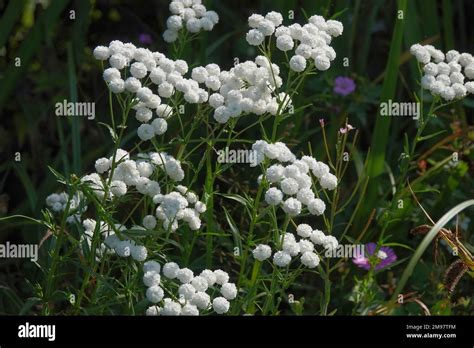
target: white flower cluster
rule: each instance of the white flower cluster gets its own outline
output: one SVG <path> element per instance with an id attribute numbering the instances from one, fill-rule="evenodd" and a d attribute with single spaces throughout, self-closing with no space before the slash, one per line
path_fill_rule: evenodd
<path id="1" fill-rule="evenodd" d="M 162 98 L 168 99 L 172 97 L 176 91 L 183 93 L 185 101 L 192 104 L 207 102 L 209 92 L 199 87 L 198 82 L 183 77 L 188 71 L 188 64 L 183 60 L 170 60 L 163 54 L 159 52 L 153 52 L 144 48 L 137 48 L 132 44 L 114 40 L 107 46 L 99 46 L 94 49 L 94 57 L 99 60 L 109 60 L 110 67 L 104 70 L 103 77 L 112 92 L 117 93 L 127 92 L 134 94 L 136 103 L 133 107 L 136 112 L 135 116 L 138 121 L 142 123 L 138 128 L 137 133 L 141 140 L 146 141 L 151 139 L 156 135 L 164 134 L 167 130 L 167 119 L 173 115 L 173 110 L 171 106 L 162 102 Z M 129 72 L 122 75 L 120 71 L 129 67 Z M 153 85 L 157 85 L 156 93 L 152 91 Z M 152 120 L 154 111 L 158 117 Z M 124 81 L 125 76 L 130 76 Z"/>
<path id="2" fill-rule="evenodd" d="M 247 61 L 237 64 L 228 71 L 221 71 L 218 65 L 214 64 L 210 64 L 205 67 L 200 66 L 192 69 L 192 79 L 214 92 L 209 97 L 209 105 L 215 109 L 213 116 L 216 121 L 223 124 L 228 122 L 229 119 L 238 117 L 244 113 L 253 113 L 257 115 L 261 115 L 267 112 L 275 116 L 279 110 L 279 104 L 284 104 L 283 110 L 290 105 L 290 98 L 283 92 L 277 97 L 273 95 L 277 88 L 281 87 L 283 82 L 280 76 L 280 68 L 275 64 L 270 64 L 269 60 L 263 56 L 259 56 L 253 61 Z"/>
<path id="3" fill-rule="evenodd" d="M 186 222 L 191 230 L 198 230 L 201 226 L 200 214 L 206 212 L 206 206 L 203 202 L 199 201 L 197 195 L 186 187 L 182 185 L 176 186 L 176 190 L 164 195 L 160 194 L 155 196 L 153 199 L 154 203 L 159 205 L 156 209 L 156 217 L 163 222 L 163 227 L 165 230 L 169 229 L 174 232 L 178 227 L 178 221 L 182 220 L 182 221 Z M 193 208 L 188 207 L 192 204 Z"/>
<path id="4" fill-rule="evenodd" d="M 184 177 L 184 172 L 179 161 L 170 155 L 164 152 L 139 153 L 136 160 L 130 159 L 130 155 L 126 150 L 118 149 L 115 154 L 108 158 L 103 157 L 96 160 L 95 165 L 96 172 L 85 176 L 81 179 L 99 198 L 103 198 L 106 191 L 104 187 L 104 182 L 110 182 L 109 198 L 116 197 L 121 197 L 125 195 L 132 186 L 140 193 L 152 197 L 159 195 L 161 190 L 158 182 L 150 178 L 157 168 L 160 168 L 168 177 L 174 181 L 181 181 Z M 101 175 L 105 175 L 105 179 L 102 179 Z M 112 167 L 114 168 L 112 175 Z"/>
<path id="5" fill-rule="evenodd" d="M 114 229 L 105 222 L 101 222 L 100 225 L 99 232 L 104 239 L 96 250 L 97 258 L 108 253 L 114 253 L 121 257 L 131 257 L 135 260 L 141 262 L 147 259 L 147 250 L 143 245 L 138 245 L 132 240 L 126 239 L 122 240 L 115 234 Z M 81 242 L 87 241 L 89 248 L 92 246 L 92 239 L 98 223 L 92 219 L 85 219 L 82 224 L 84 228 L 84 235 L 81 236 Z M 121 231 L 125 231 L 128 229 L 124 226 L 119 224 L 115 224 L 115 229 Z M 141 229 L 137 226 L 131 229 Z"/>
<path id="6" fill-rule="evenodd" d="M 460 99 L 465 97 L 467 93 L 474 94 L 474 81 L 466 81 L 469 80 L 474 80 L 474 57 L 468 53 L 460 53 L 455 50 L 450 50 L 445 54 L 431 45 L 425 45 L 415 44 L 411 46 L 410 51 L 416 58 L 419 63 L 423 64 L 423 70 L 424 74 L 421 80 L 421 84 L 423 88 L 428 90 L 435 96 L 439 96 L 444 100 L 449 102 L 455 99 Z"/>
<path id="7" fill-rule="evenodd" d="M 272 144 L 260 140 L 252 145 L 252 149 L 257 152 L 257 163 L 261 163 L 265 157 L 271 160 L 276 160 L 280 163 L 274 164 L 268 167 L 264 175 L 266 180 L 273 186 L 268 189 L 265 194 L 265 201 L 270 205 L 277 206 L 281 204 L 284 212 L 290 216 L 296 216 L 300 214 L 305 205 L 309 212 L 314 215 L 322 215 L 326 208 L 324 201 L 316 197 L 312 189 L 312 181 L 310 173 L 317 178 L 322 188 L 328 190 L 334 190 L 337 186 L 337 177 L 329 172 L 329 168 L 325 163 L 321 162 L 310 156 L 304 156 L 299 159 L 292 153 L 284 143 L 279 142 Z M 291 196 L 284 200 L 284 195 Z M 289 163 L 285 165 L 281 163 Z"/>
<path id="8" fill-rule="evenodd" d="M 162 34 L 165 41 L 170 43 L 176 41 L 178 37 L 178 32 L 184 27 L 189 33 L 197 33 L 202 30 L 207 31 L 211 31 L 215 25 L 219 22 L 219 17 L 217 13 L 213 11 L 208 11 L 202 3 L 202 0 L 174 0 L 169 4 L 169 9 L 172 14 L 167 20 L 167 30 Z"/>
<path id="9" fill-rule="evenodd" d="M 335 237 L 325 235 L 321 230 L 314 230 L 309 224 L 301 224 L 297 226 L 296 232 L 301 238 L 297 242 L 294 233 L 286 233 L 282 237 L 282 241 L 281 242 L 282 248 L 273 254 L 273 263 L 279 267 L 285 267 L 289 265 L 294 257 L 301 255 L 300 260 L 303 265 L 309 268 L 314 268 L 318 266 L 320 262 L 320 258 L 316 250 L 316 246 L 321 246 L 326 250 L 335 250 L 338 246 L 338 242 Z M 254 258 L 260 261 L 263 261 L 270 258 L 272 253 L 271 247 L 265 244 L 259 244 L 253 251 Z"/>
<path id="10" fill-rule="evenodd" d="M 290 68 L 296 72 L 302 72 L 307 68 L 307 59 L 313 59 L 315 67 L 319 70 L 323 71 L 329 69 L 331 63 L 336 57 L 336 53 L 330 45 L 333 37 L 341 36 L 343 30 L 343 26 L 341 22 L 333 20 L 326 20 L 321 16 L 315 15 L 310 17 L 308 23 L 302 26 L 297 23 L 287 26 L 282 26 L 283 18 L 279 12 L 270 12 L 264 17 L 258 14 L 254 14 L 249 17 L 248 23 L 251 28 L 247 34 L 246 39 L 249 44 L 255 46 L 261 45 L 264 41 L 266 36 L 270 36 L 274 34 L 276 38 L 276 45 L 278 49 L 285 52 L 293 50 L 296 46 L 295 53 L 290 60 Z"/>
<path id="11" fill-rule="evenodd" d="M 162 270 L 159 263 L 155 261 L 147 261 L 144 265 L 144 271 L 143 282 L 148 288 L 146 292 L 146 296 L 149 301 L 154 304 L 146 310 L 146 315 L 160 315 L 164 316 L 175 315 L 181 315 L 190 316 L 199 315 L 201 311 L 207 311 L 212 308 L 217 314 L 222 314 L 227 313 L 230 307 L 230 300 L 237 298 L 238 290 L 234 283 L 229 283 L 229 275 L 225 272 L 221 270 L 212 271 L 208 269 L 202 271 L 199 275 L 195 276 L 193 271 L 188 268 L 180 268 L 178 264 L 171 262 L 165 263 Z M 177 295 L 173 298 L 165 297 L 163 288 L 172 288 L 171 284 L 178 287 Z M 214 293 L 218 290 L 221 295 L 212 299 L 208 292 Z M 160 272 L 163 276 L 163 280 Z"/>
<path id="12" fill-rule="evenodd" d="M 81 192 L 76 192 L 69 200 L 69 195 L 64 191 L 58 194 L 54 193 L 49 195 L 46 199 L 46 205 L 51 208 L 55 212 L 60 212 L 64 211 L 67 207 L 70 214 L 66 219 L 66 223 L 81 222 L 81 215 L 87 210 L 87 206 L 83 204 L 84 200 L 83 196 Z"/>

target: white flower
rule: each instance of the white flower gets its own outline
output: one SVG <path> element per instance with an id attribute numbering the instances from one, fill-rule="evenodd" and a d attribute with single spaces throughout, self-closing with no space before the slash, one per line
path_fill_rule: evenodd
<path id="1" fill-rule="evenodd" d="M 174 301 L 168 298 L 164 299 L 164 305 L 160 313 L 160 315 L 165 316 L 177 316 L 181 314 L 181 307 L 180 303 Z"/>
<path id="2" fill-rule="evenodd" d="M 266 191 L 265 196 L 265 200 L 267 203 L 267 204 L 276 206 L 276 205 L 280 204 L 283 198 L 283 193 L 278 189 L 274 187 L 273 187 Z"/>
<path id="3" fill-rule="evenodd" d="M 155 285 L 150 287 L 146 290 L 146 296 L 148 300 L 149 301 L 153 303 L 157 303 L 161 301 L 163 299 L 164 293 L 163 289 L 159 286 Z"/>
<path id="4" fill-rule="evenodd" d="M 170 263 L 166 263 L 163 267 L 163 275 L 168 278 L 171 279 L 173 279 L 177 277 L 177 274 L 179 270 L 179 266 L 176 263 L 172 262 L 168 262 Z"/>
<path id="5" fill-rule="evenodd" d="M 143 269 L 145 273 L 149 271 L 153 271 L 159 274 L 161 269 L 161 267 L 159 263 L 153 260 L 152 260 L 145 262 L 143 266 Z"/>
<path id="6" fill-rule="evenodd" d="M 221 285 L 222 285 L 228 282 L 229 280 L 229 276 L 226 272 L 219 269 L 214 271 L 214 275 L 216 276 L 216 284 Z"/>
<path id="7" fill-rule="evenodd" d="M 109 159 L 105 158 L 100 158 L 96 160 L 95 164 L 95 168 L 97 172 L 97 173 L 102 174 L 109 170 L 111 165 L 111 161 Z"/>
<path id="8" fill-rule="evenodd" d="M 333 250 L 337 248 L 339 244 L 338 243 L 337 239 L 333 236 L 325 236 L 325 238 L 323 240 L 323 245 L 326 250 Z"/>
<path id="9" fill-rule="evenodd" d="M 119 94 L 117 93 L 122 93 L 125 89 L 125 82 L 121 79 L 115 79 L 111 81 L 110 81 L 108 85 L 112 93 Z"/>
<path id="10" fill-rule="evenodd" d="M 138 127 L 137 132 L 138 135 L 141 140 L 146 141 L 152 139 L 155 135 L 155 130 L 153 126 L 148 124 L 143 124 Z"/>
<path id="11" fill-rule="evenodd" d="M 293 71 L 297 72 L 301 72 L 305 70 L 306 68 L 306 59 L 302 56 L 298 55 L 294 55 L 290 60 L 290 67 Z"/>
<path id="12" fill-rule="evenodd" d="M 110 189 L 111 193 L 115 196 L 120 197 L 126 194 L 127 190 L 127 186 L 126 185 L 123 181 L 117 180 L 113 180 L 110 185 Z"/>
<path id="13" fill-rule="evenodd" d="M 247 42 L 251 45 L 253 46 L 257 46 L 263 43 L 265 37 L 263 33 L 260 31 L 256 29 L 252 29 L 247 33 L 246 38 Z"/>
<path id="14" fill-rule="evenodd" d="M 144 78 L 147 74 L 147 72 L 148 72 L 146 67 L 143 63 L 139 62 L 134 62 L 130 67 L 130 72 L 132 76 L 138 79 Z"/>
<path id="15" fill-rule="evenodd" d="M 197 316 L 199 315 L 199 311 L 197 307 L 191 304 L 185 304 L 181 309 L 180 315 L 183 316 Z"/>
<path id="16" fill-rule="evenodd" d="M 207 282 L 209 287 L 213 286 L 216 282 L 217 278 L 213 271 L 209 270 L 210 269 L 206 269 L 201 272 L 200 276 L 204 278 Z"/>
<path id="17" fill-rule="evenodd" d="M 295 216 L 300 214 L 301 212 L 302 207 L 301 202 L 294 198 L 288 198 L 285 202 L 284 200 L 283 208 L 284 212 L 290 216 Z"/>
<path id="18" fill-rule="evenodd" d="M 195 276 L 191 281 L 192 286 L 198 291 L 206 291 L 208 287 L 208 283 L 207 279 L 201 276 Z"/>
<path id="19" fill-rule="evenodd" d="M 220 291 L 224 298 L 225 298 L 228 300 L 232 300 L 236 298 L 238 290 L 237 289 L 234 283 L 226 283 L 224 284 L 223 284 Z"/>
<path id="20" fill-rule="evenodd" d="M 157 118 L 152 121 L 151 125 L 153 128 L 156 135 L 160 135 L 164 134 L 167 130 L 167 122 L 165 119 L 161 118 Z"/>
<path id="21" fill-rule="evenodd" d="M 301 237 L 304 238 L 309 238 L 311 234 L 312 230 L 312 228 L 310 225 L 306 224 L 299 224 L 296 229 L 297 234 Z"/>
<path id="22" fill-rule="evenodd" d="M 223 297 L 217 297 L 213 300 L 212 305 L 212 306 L 214 310 L 217 314 L 222 314 L 227 313 L 230 307 L 230 304 L 228 300 L 227 300 Z"/>
<path id="23" fill-rule="evenodd" d="M 310 240 L 315 244 L 318 245 L 322 245 L 325 243 L 326 239 L 325 239 L 326 237 L 324 233 L 322 231 L 318 230 L 313 230 L 310 236 Z"/>
<path id="24" fill-rule="evenodd" d="M 283 19 L 282 14 L 274 11 L 273 11 L 266 14 L 265 19 L 271 21 L 275 27 L 277 27 L 281 25 L 283 21 Z"/>
<path id="25" fill-rule="evenodd" d="M 155 217 L 151 215 L 146 215 L 143 219 L 143 225 L 146 229 L 150 229 L 151 230 L 155 228 L 157 222 Z"/>
<path id="26" fill-rule="evenodd" d="M 252 14 L 248 19 L 248 25 L 252 28 L 256 28 L 260 26 L 260 24 L 264 19 L 264 17 L 262 15 L 258 14 Z"/>
<path id="27" fill-rule="evenodd" d="M 143 278 L 143 282 L 147 287 L 156 286 L 160 285 L 161 278 L 159 274 L 160 273 L 158 273 L 154 271 L 146 271 Z"/>
<path id="28" fill-rule="evenodd" d="M 191 283 L 186 283 L 179 286 L 178 292 L 180 296 L 187 300 L 191 300 L 195 293 L 196 293 L 196 290 Z"/>
<path id="29" fill-rule="evenodd" d="M 130 253 L 133 259 L 140 262 L 144 261 L 147 257 L 147 250 L 145 246 L 141 246 L 137 245 L 136 246 L 132 246 L 131 249 Z"/>
<path id="30" fill-rule="evenodd" d="M 327 70 L 330 66 L 330 62 L 329 58 L 325 55 L 317 55 L 314 59 L 315 65 L 318 70 L 323 71 Z"/>
<path id="31" fill-rule="evenodd" d="M 305 251 L 301 257 L 301 263 L 309 268 L 314 268 L 318 266 L 320 262 L 318 255 L 313 252 L 309 251 L 306 252 Z"/>
<path id="32" fill-rule="evenodd" d="M 282 35 L 278 37 L 276 41 L 276 45 L 278 49 L 285 52 L 293 49 L 294 45 L 294 42 L 291 36 L 287 35 Z"/>
<path id="33" fill-rule="evenodd" d="M 260 261 L 263 261 L 267 259 L 271 256 L 272 251 L 270 247 L 271 246 L 269 246 L 265 244 L 260 244 L 252 251 L 254 258 Z"/>
<path id="34" fill-rule="evenodd" d="M 191 282 L 194 276 L 193 272 L 189 269 L 187 268 L 183 268 L 179 270 L 178 270 L 176 274 L 176 276 L 180 282 L 184 284 L 187 283 Z"/>
<path id="35" fill-rule="evenodd" d="M 283 192 L 284 193 L 288 195 L 293 195 L 297 193 L 299 188 L 298 182 L 295 179 L 291 178 L 287 178 L 283 180 L 282 180 L 280 184 L 281 189 Z"/>
<path id="36" fill-rule="evenodd" d="M 302 204 L 309 205 L 312 200 L 314 200 L 314 198 L 315 196 L 313 191 L 309 188 L 302 188 L 304 189 L 300 189 L 297 194 L 297 198 Z"/>
<path id="37" fill-rule="evenodd" d="M 307 208 L 308 206 L 308 211 L 313 215 L 318 215 L 318 216 L 323 214 L 326 208 L 325 202 L 318 198 L 314 198 L 308 203 Z"/>
<path id="38" fill-rule="evenodd" d="M 149 316 L 157 316 L 160 312 L 160 307 L 156 306 L 151 306 L 146 309 L 146 315 Z"/>
<path id="39" fill-rule="evenodd" d="M 298 243 L 299 245 L 300 251 L 303 255 L 306 252 L 312 252 L 314 249 L 314 244 L 310 241 L 305 239 L 301 239 Z"/>
<path id="40" fill-rule="evenodd" d="M 280 267 L 286 267 L 291 261 L 291 257 L 287 252 L 283 251 L 279 251 L 274 254 L 273 259 L 274 264 Z"/>
<path id="41" fill-rule="evenodd" d="M 102 46 L 98 46 L 94 49 L 93 54 L 96 60 L 107 60 L 110 56 L 110 52 L 108 47 Z"/>
<path id="42" fill-rule="evenodd" d="M 198 308 L 202 310 L 207 309 L 210 303 L 210 297 L 207 293 L 203 292 L 196 292 L 190 301 L 190 303 L 194 305 Z"/>

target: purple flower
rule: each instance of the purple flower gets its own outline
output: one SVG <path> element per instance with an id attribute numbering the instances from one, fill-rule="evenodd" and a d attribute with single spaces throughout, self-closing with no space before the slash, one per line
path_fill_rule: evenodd
<path id="1" fill-rule="evenodd" d="M 354 92 L 356 88 L 356 84 L 355 84 L 354 80 L 349 77 L 341 76 L 339 76 L 335 78 L 334 89 L 333 88 L 334 93 L 344 96 L 346 96 Z"/>
<path id="2" fill-rule="evenodd" d="M 375 266 L 375 270 L 379 270 L 388 266 L 395 262 L 397 260 L 397 256 L 392 248 L 383 246 L 377 249 L 377 243 L 368 243 L 366 246 L 366 253 L 362 255 L 356 255 L 353 259 L 353 263 L 359 267 L 364 269 L 369 270 Z"/>
<path id="3" fill-rule="evenodd" d="M 138 39 L 140 43 L 145 44 L 151 44 L 153 41 L 151 35 L 147 33 L 142 33 L 140 34 Z"/>

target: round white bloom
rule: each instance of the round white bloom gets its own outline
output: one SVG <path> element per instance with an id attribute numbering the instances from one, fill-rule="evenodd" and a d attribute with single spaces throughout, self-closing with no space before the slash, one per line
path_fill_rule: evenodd
<path id="1" fill-rule="evenodd" d="M 147 250 L 145 246 L 137 245 L 131 247 L 131 255 L 134 260 L 141 262 L 147 259 Z"/>
<path id="2" fill-rule="evenodd" d="M 450 73 L 451 69 L 448 64 L 445 63 L 445 62 L 441 62 L 437 64 L 438 72 L 438 74 L 443 75 L 448 75 Z"/>
<path id="3" fill-rule="evenodd" d="M 149 108 L 145 107 L 138 107 L 136 111 L 135 118 L 140 122 L 145 123 L 149 121 L 152 118 L 153 114 L 153 113 Z"/>
<path id="4" fill-rule="evenodd" d="M 275 30 L 275 26 L 273 22 L 267 19 L 263 19 L 262 22 L 261 20 L 257 29 L 266 36 L 269 36 L 273 34 Z"/>
<path id="5" fill-rule="evenodd" d="M 283 180 L 282 180 L 280 184 L 281 189 L 283 192 L 284 193 L 288 195 L 293 195 L 297 193 L 299 188 L 298 182 L 295 179 L 291 178 L 287 178 Z"/>
<path id="6" fill-rule="evenodd" d="M 170 98 L 174 93 L 174 86 L 170 83 L 166 81 L 162 83 L 161 83 L 158 88 L 158 93 L 160 97 L 165 98 Z"/>
<path id="7" fill-rule="evenodd" d="M 164 134 L 167 130 L 167 122 L 165 119 L 161 118 L 157 118 L 152 121 L 151 125 L 153 128 L 156 135 L 160 135 Z"/>
<path id="8" fill-rule="evenodd" d="M 207 293 L 203 292 L 196 292 L 190 301 L 190 303 L 194 305 L 198 308 L 202 310 L 207 309 L 210 303 L 210 297 Z"/>
<path id="9" fill-rule="evenodd" d="M 331 36 L 336 37 L 341 35 L 343 31 L 343 25 L 341 22 L 334 20 L 328 20 L 327 22 L 326 20 L 327 27 L 327 31 Z"/>
<path id="10" fill-rule="evenodd" d="M 185 316 L 197 316 L 199 315 L 199 311 L 197 307 L 191 304 L 185 304 L 181 309 L 180 315 Z"/>
<path id="11" fill-rule="evenodd" d="M 213 93 L 215 94 L 210 95 L 209 100 L 209 104 L 215 109 L 223 105 L 225 100 L 223 96 L 222 95 L 218 93 Z"/>
<path id="12" fill-rule="evenodd" d="M 161 301 L 163 299 L 164 293 L 163 289 L 159 286 L 155 285 L 150 287 L 146 290 L 146 296 L 148 300 L 149 301 L 153 303 L 157 303 Z"/>
<path id="13" fill-rule="evenodd" d="M 142 223 L 145 228 L 151 230 L 155 228 L 157 223 L 156 218 L 152 215 L 147 215 L 143 218 L 143 222 Z"/>
<path id="14" fill-rule="evenodd" d="M 204 278 L 207 282 L 209 287 L 213 286 L 216 282 L 216 276 L 213 271 L 209 270 L 210 269 L 206 269 L 201 272 L 200 277 Z"/>
<path id="15" fill-rule="evenodd" d="M 267 13 L 265 17 L 265 19 L 271 21 L 274 25 L 276 27 L 280 26 L 282 24 L 283 20 L 282 14 L 278 12 L 272 11 L 268 13 Z"/>
<path id="16" fill-rule="evenodd" d="M 298 191 L 296 197 L 302 204 L 307 205 L 315 198 L 314 192 L 309 188 L 303 188 Z"/>
<path id="17" fill-rule="evenodd" d="M 148 287 L 155 286 L 159 286 L 160 284 L 161 279 L 160 274 L 154 271 L 146 271 L 143 277 L 143 283 Z"/>
<path id="18" fill-rule="evenodd" d="M 305 239 L 301 239 L 298 243 L 299 245 L 300 251 L 303 255 L 306 252 L 312 252 L 314 249 L 314 244 L 310 241 Z"/>
<path id="19" fill-rule="evenodd" d="M 260 31 L 256 29 L 252 29 L 247 33 L 246 38 L 247 42 L 251 45 L 253 46 L 257 46 L 263 43 L 265 37 L 263 33 Z"/>
<path id="20" fill-rule="evenodd" d="M 328 57 L 325 55 L 319 55 L 315 57 L 314 56 L 314 60 L 316 68 L 321 71 L 325 71 L 325 70 L 329 69 L 330 65 L 330 61 Z"/>
<path id="21" fill-rule="evenodd" d="M 283 207 L 283 211 L 290 216 L 296 216 L 300 214 L 301 213 L 302 205 L 297 199 L 291 197 L 284 201 Z"/>
<path id="22" fill-rule="evenodd" d="M 286 238 L 285 237 L 283 243 L 282 247 L 283 251 L 287 252 L 290 256 L 295 256 L 299 254 L 300 252 L 300 248 L 299 244 L 295 241 L 293 236 L 294 235 L 290 234 L 293 238 L 292 239 Z"/>
<path id="23" fill-rule="evenodd" d="M 124 68 L 127 65 L 128 61 L 127 57 L 119 53 L 115 54 L 114 54 L 110 57 L 109 62 L 112 67 L 117 69 L 120 70 Z"/>
<path id="24" fill-rule="evenodd" d="M 468 92 L 472 94 L 474 94 L 474 82 L 472 81 L 465 83 L 465 88 L 466 86 L 467 92 Z"/>
<path id="25" fill-rule="evenodd" d="M 305 70 L 306 68 L 306 59 L 302 56 L 298 55 L 294 55 L 290 60 L 290 67 L 293 71 L 297 72 L 301 72 Z"/>
<path id="26" fill-rule="evenodd" d="M 229 276 L 226 272 L 219 269 L 214 271 L 214 275 L 216 276 L 216 284 L 221 285 L 222 285 L 228 282 L 229 280 Z"/>
<path id="27" fill-rule="evenodd" d="M 181 314 L 181 307 L 180 303 L 174 301 L 168 298 L 167 298 L 165 299 L 164 300 L 164 304 L 163 308 L 160 313 L 160 315 L 165 316 L 177 316 Z"/>
<path id="28" fill-rule="evenodd" d="M 421 79 L 421 84 L 424 89 L 431 89 L 432 84 L 436 81 L 435 77 L 431 75 L 424 75 Z"/>
<path id="29" fill-rule="evenodd" d="M 312 228 L 310 225 L 306 224 L 299 224 L 296 229 L 298 235 L 303 238 L 309 238 L 311 234 L 312 230 Z"/>
<path id="30" fill-rule="evenodd" d="M 262 15 L 258 14 L 252 14 L 248 19 L 248 24 L 251 28 L 255 28 L 259 27 L 261 22 L 265 19 Z"/>
<path id="31" fill-rule="evenodd" d="M 178 32 L 174 30 L 168 29 L 163 32 L 163 38 L 165 42 L 171 43 L 177 40 L 178 36 Z"/>
<path id="32" fill-rule="evenodd" d="M 95 164 L 95 168 L 97 172 L 97 173 L 102 174 L 109 170 L 111 165 L 111 161 L 109 159 L 105 158 L 100 158 L 96 160 Z"/>
<path id="33" fill-rule="evenodd" d="M 230 307 L 230 304 L 228 300 L 227 300 L 223 297 L 217 297 L 213 300 L 212 305 L 212 306 L 214 310 L 217 314 L 222 314 L 227 313 Z"/>
<path id="34" fill-rule="evenodd" d="M 137 96 L 140 100 L 141 101 L 145 103 L 149 101 L 153 94 L 153 92 L 147 87 L 141 87 L 137 92 Z"/>
<path id="35" fill-rule="evenodd" d="M 260 244 L 252 251 L 254 258 L 260 261 L 263 261 L 269 258 L 270 257 L 272 252 L 271 247 L 265 244 Z"/>
<path id="36" fill-rule="evenodd" d="M 163 267 L 163 275 L 168 278 L 171 279 L 173 279 L 177 277 L 177 274 L 179 270 L 179 266 L 176 263 L 172 262 L 168 262 L 170 263 L 166 263 Z"/>
<path id="37" fill-rule="evenodd" d="M 318 255 L 313 252 L 309 251 L 306 252 L 305 251 L 301 257 L 301 263 L 309 268 L 314 268 L 318 266 L 320 262 Z"/>
<path id="38" fill-rule="evenodd" d="M 191 281 L 192 286 L 198 291 L 206 291 L 208 287 L 208 283 L 207 279 L 201 276 L 195 276 Z"/>
<path id="39" fill-rule="evenodd" d="M 319 245 L 323 245 L 325 241 L 326 236 L 322 231 L 318 230 L 315 230 L 311 232 L 310 239 L 314 244 Z"/>
<path id="40" fill-rule="evenodd" d="M 117 180 L 113 180 L 110 185 L 110 192 L 115 196 L 120 197 L 126 194 L 127 190 L 127 186 L 126 185 L 123 181 Z"/>
<path id="41" fill-rule="evenodd" d="M 156 306 L 151 306 L 146 309 L 146 315 L 149 316 L 157 316 L 160 312 L 160 307 Z"/>
<path id="42" fill-rule="evenodd" d="M 159 274 L 160 273 L 161 267 L 159 263 L 153 260 L 152 260 L 145 262 L 143 266 L 143 269 L 145 273 L 151 271 L 155 272 Z"/>
<path id="43" fill-rule="evenodd" d="M 206 81 L 209 76 L 209 74 L 206 68 L 205 68 L 201 66 L 199 67 L 193 68 L 192 73 L 191 75 L 192 79 L 199 83 L 205 83 Z"/>
<path id="44" fill-rule="evenodd" d="M 197 212 L 199 213 L 203 213 L 205 212 L 207 208 L 205 204 L 203 202 L 199 201 L 197 202 L 196 202 L 194 207 Z"/>
<path id="45" fill-rule="evenodd" d="M 125 84 L 124 80 L 120 79 L 115 79 L 111 81 L 110 81 L 108 85 L 112 93 L 122 93 L 125 89 Z"/>
<path id="46" fill-rule="evenodd" d="M 196 289 L 190 283 L 186 283 L 179 286 L 178 292 L 180 296 L 181 297 L 187 300 L 191 300 L 195 293 L 196 293 Z"/>
<path id="47" fill-rule="evenodd" d="M 287 35 L 291 36 L 291 33 L 289 28 L 285 26 L 280 26 L 276 28 L 275 32 L 275 36 L 278 37 L 283 35 Z"/>
<path id="48" fill-rule="evenodd" d="M 150 80 L 154 83 L 158 85 L 166 81 L 166 72 L 162 71 L 164 70 L 159 67 L 155 67 L 157 68 L 152 69 L 149 76 Z"/>
<path id="49" fill-rule="evenodd" d="M 200 31 L 201 29 L 201 22 L 199 19 L 195 18 L 190 18 L 186 23 L 186 28 L 189 32 L 194 33 L 196 33 Z"/>
<path id="50" fill-rule="evenodd" d="M 103 74 L 103 78 L 105 82 L 109 83 L 113 80 L 116 80 L 121 78 L 121 76 L 119 70 L 115 68 L 108 68 L 104 70 Z"/>
<path id="51" fill-rule="evenodd" d="M 474 79 L 474 63 L 472 63 L 468 65 L 464 68 L 464 73 L 466 77 L 470 79 Z"/>
<path id="52" fill-rule="evenodd" d="M 193 272 L 189 269 L 187 268 L 183 268 L 179 270 L 178 269 L 176 276 L 179 280 L 183 284 L 191 282 L 194 276 Z"/>
<path id="53" fill-rule="evenodd" d="M 139 126 L 137 130 L 137 134 L 141 140 L 146 141 L 152 139 L 155 135 L 155 131 L 154 127 L 148 124 L 143 124 Z"/>
<path id="54" fill-rule="evenodd" d="M 225 298 L 228 300 L 232 300 L 236 298 L 238 290 L 237 289 L 234 283 L 226 283 L 224 284 L 223 284 L 220 291 L 224 298 Z"/>
<path id="55" fill-rule="evenodd" d="M 467 95 L 467 91 L 466 87 L 462 84 L 458 83 L 455 83 L 451 86 L 455 93 L 455 97 L 458 98 L 463 98 Z"/>
<path id="56" fill-rule="evenodd" d="M 144 78 L 147 74 L 147 69 L 145 65 L 143 63 L 139 62 L 135 62 L 131 65 L 130 70 L 130 72 L 132 76 L 138 79 Z"/>
<path id="57" fill-rule="evenodd" d="M 323 240 L 323 245 L 326 250 L 333 250 L 337 248 L 339 244 L 337 240 L 334 236 L 325 236 Z"/>
<path id="58" fill-rule="evenodd" d="M 327 173 L 320 178 L 320 183 L 323 188 L 329 190 L 334 190 L 337 186 L 337 177 L 334 175 L 330 173 Z"/>
<path id="59" fill-rule="evenodd" d="M 227 122 L 228 121 L 230 117 L 230 113 L 228 111 L 227 107 L 223 106 L 219 106 L 221 107 L 216 108 L 213 115 L 214 119 L 219 123 L 223 124 Z"/>
<path id="60" fill-rule="evenodd" d="M 169 118 L 172 114 L 173 111 L 171 106 L 170 106 L 166 104 L 162 104 L 157 107 L 156 112 L 158 116 L 163 118 L 165 119 Z"/>
<path id="61" fill-rule="evenodd" d="M 425 74 L 430 75 L 436 76 L 438 73 L 438 68 L 437 64 L 433 63 L 429 63 L 425 65 L 423 69 Z"/>
<path id="62" fill-rule="evenodd" d="M 109 58 L 110 56 L 110 52 L 108 47 L 102 46 L 98 46 L 94 49 L 93 54 L 96 60 L 105 60 Z"/>
<path id="63" fill-rule="evenodd" d="M 278 189 L 274 187 L 271 187 L 265 194 L 265 200 L 267 203 L 267 204 L 275 206 L 281 203 L 281 202 L 283 198 L 283 193 Z"/>
<path id="64" fill-rule="evenodd" d="M 292 37 L 288 35 L 282 35 L 278 37 L 276 41 L 276 45 L 278 49 L 285 52 L 293 49 L 294 45 L 294 42 Z"/>
<path id="65" fill-rule="evenodd" d="M 454 99 L 456 95 L 454 89 L 451 87 L 445 87 L 441 93 L 441 97 L 447 101 L 450 101 Z"/>
<path id="66" fill-rule="evenodd" d="M 182 27 L 183 26 L 181 17 L 177 15 L 173 15 L 169 17 L 168 18 L 166 22 L 167 28 L 175 31 L 179 31 Z"/>
<path id="67" fill-rule="evenodd" d="M 314 198 L 308 203 L 307 208 L 308 206 L 308 211 L 313 215 L 318 215 L 318 216 L 323 214 L 326 208 L 325 202 L 318 198 Z"/>
<path id="68" fill-rule="evenodd" d="M 287 252 L 283 251 L 279 251 L 274 254 L 273 259 L 274 264 L 280 267 L 284 267 L 288 265 L 291 261 L 291 257 Z"/>
<path id="69" fill-rule="evenodd" d="M 284 173 L 285 169 L 282 165 L 278 164 L 273 164 L 275 165 L 271 165 L 267 170 L 265 176 L 268 181 L 272 183 L 275 183 L 279 181 L 284 177 Z"/>

